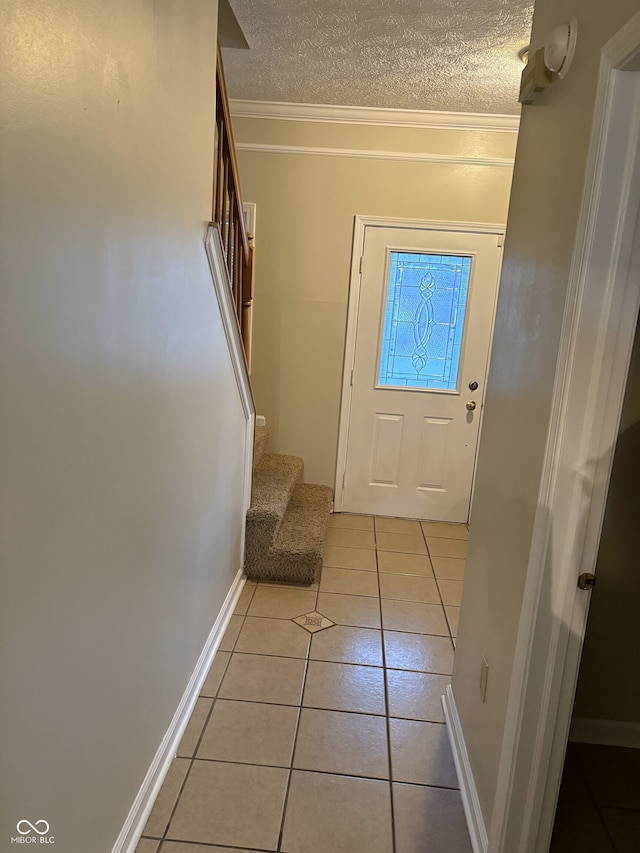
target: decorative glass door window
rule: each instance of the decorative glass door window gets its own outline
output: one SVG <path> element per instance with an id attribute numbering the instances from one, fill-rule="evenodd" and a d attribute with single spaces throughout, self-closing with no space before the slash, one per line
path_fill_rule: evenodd
<path id="1" fill-rule="evenodd" d="M 446 255 L 391 251 L 388 270 L 381 346 L 379 360 L 377 387 L 447 390 L 456 391 L 472 258 L 468 256 Z"/>

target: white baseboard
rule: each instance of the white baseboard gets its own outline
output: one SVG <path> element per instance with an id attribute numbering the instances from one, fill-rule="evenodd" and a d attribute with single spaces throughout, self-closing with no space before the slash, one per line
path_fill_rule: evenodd
<path id="1" fill-rule="evenodd" d="M 461 725 L 451 685 L 446 688 L 446 692 L 442 697 L 442 702 L 457 775 L 467 824 L 473 850 L 473 853 L 487 853 L 488 845 L 488 836 L 480 806 L 479 799 L 468 755 Z"/>
<path id="2" fill-rule="evenodd" d="M 569 741 L 595 744 L 640 749 L 640 722 L 623 722 L 593 718 L 573 717 L 569 736 Z"/>
<path id="3" fill-rule="evenodd" d="M 112 849 L 112 853 L 134 853 L 156 798 L 171 764 L 177 752 L 178 747 L 210 667 L 232 615 L 246 580 L 241 568 L 237 574 L 205 644 L 179 705 L 156 753 L 120 833 Z"/>

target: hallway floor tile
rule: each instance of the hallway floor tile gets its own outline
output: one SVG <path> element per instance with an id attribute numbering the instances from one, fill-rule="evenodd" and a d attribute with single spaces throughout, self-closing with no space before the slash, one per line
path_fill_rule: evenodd
<path id="1" fill-rule="evenodd" d="M 466 552 L 467 526 L 355 515 L 335 515 L 331 518 L 321 582 L 310 587 L 247 581 L 171 767 L 147 823 L 137 853 L 368 853 L 472 853 L 440 699 L 451 677 Z"/>

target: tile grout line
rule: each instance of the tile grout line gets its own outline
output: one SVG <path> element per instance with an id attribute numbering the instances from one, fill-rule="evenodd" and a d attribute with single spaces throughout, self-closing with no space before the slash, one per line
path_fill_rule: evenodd
<path id="1" fill-rule="evenodd" d="M 216 689 L 214 697 L 201 697 L 199 694 L 198 698 L 212 698 L 212 703 L 199 737 L 191 757 L 182 757 L 189 761 L 189 765 L 170 815 L 163 832 L 161 842 L 161 847 L 167 839 L 167 833 L 174 817 L 182 796 L 188 779 L 196 759 L 196 755 L 201 743 L 201 741 L 214 709 L 220 688 L 223 682 L 233 655 L 233 651 L 231 651 L 218 685 Z M 247 611 L 255 594 L 256 586 L 251 595 L 247 607 Z M 232 614 L 232 615 L 243 615 L 243 625 L 246 618 L 246 611 L 245 614 Z M 234 648 L 237 641 L 237 637 L 233 644 L 232 648 Z M 175 755 L 174 761 L 180 756 Z"/>
<path id="2" fill-rule="evenodd" d="M 421 524 L 420 527 L 427 551 L 427 554 L 432 567 L 442 610 L 449 636 L 454 652 L 456 647 L 452 631 L 440 589 L 438 578 L 436 575 L 431 558 L 432 557 L 427 537 Z"/>
<path id="3" fill-rule="evenodd" d="M 379 595 L 380 631 L 382 654 L 383 674 L 385 709 L 385 722 L 387 742 L 387 754 L 389 781 L 389 788 L 392 842 L 392 847 L 393 853 L 396 853 L 396 838 L 392 759 L 391 744 L 390 717 L 389 698 L 386 657 L 384 628 L 382 606 L 382 599 L 380 583 L 380 574 L 378 557 L 377 538 L 377 529 L 376 518 L 374 515 L 374 531 L 375 555 Z"/>
<path id="4" fill-rule="evenodd" d="M 175 755 L 173 761 L 180 757 L 189 761 L 189 766 L 183 780 L 168 820 L 165 825 L 161 840 L 161 847 L 167 839 L 167 833 L 174 817 L 182 796 L 188 779 L 191 773 L 201 741 L 214 709 L 220 688 L 223 682 L 233 655 L 233 651 L 231 651 L 223 672 L 218 685 L 216 689 L 214 697 L 204 697 L 200 694 L 197 698 L 212 698 L 212 703 L 196 744 L 193 751 L 193 755 L 189 757 Z M 233 614 L 243 616 L 243 626 L 249 607 L 257 589 L 257 585 L 255 586 L 247 604 L 247 609 L 244 614 Z M 238 638 L 232 643 L 232 649 L 234 648 Z"/>
<path id="5" fill-rule="evenodd" d="M 308 644 L 302 681 L 299 698 L 298 712 L 289 762 L 287 781 L 278 836 L 276 842 L 276 851 L 280 851 L 282 843 L 291 787 L 293 768 L 299 733 L 303 707 L 303 703 L 307 677 L 314 634 L 312 632 Z M 315 592 L 315 597 L 313 610 L 317 612 L 320 589 L 320 582 L 322 571 L 322 564 L 318 581 L 318 586 Z"/>
<path id="6" fill-rule="evenodd" d="M 429 787 L 445 790 L 459 790 L 458 787 L 441 784 L 436 784 L 403 780 L 391 780 L 386 776 L 380 776 L 363 773 L 349 772 L 340 772 L 309 767 L 289 767 L 282 764 L 269 764 L 227 759 L 211 758 L 200 758 L 196 760 L 204 763 L 236 765 L 247 767 L 262 767 L 279 770 L 295 770 L 305 773 L 312 773 L 327 776 L 338 776 L 350 779 L 360 779 L 386 782 L 391 781 L 396 781 L 402 784 L 413 785 L 419 788 Z M 335 711 L 324 709 L 314 709 L 305 707 L 298 710 L 318 710 L 328 713 L 348 716 L 356 712 Z M 429 725 L 443 726 L 447 724 L 434 721 L 417 721 L 425 722 Z M 366 715 L 362 716 L 374 716 L 381 718 L 387 715 Z M 153 836 L 144 836 L 156 840 L 161 840 Z M 405 720 L 405 718 L 392 718 L 396 719 Z M 415 721 L 407 719 L 408 723 Z"/>
<path id="7" fill-rule="evenodd" d="M 339 713 L 346 713 L 357 715 L 384 717 L 385 713 L 378 713 L 371 711 L 359 711 L 355 710 L 347 711 L 343 709 L 335 708 L 330 708 L 313 705 L 302 705 L 288 704 L 280 702 L 265 702 L 260 700 L 235 698 L 228 698 L 218 697 L 215 701 L 224 702 L 234 702 L 244 704 L 252 704 L 269 705 L 280 708 L 307 708 L 311 710 L 324 710 Z M 306 663 L 314 662 L 335 664 L 345 666 L 362 666 L 358 664 L 343 664 L 339 662 L 331 661 L 314 661 L 310 660 Z M 443 675 L 447 675 L 440 673 L 427 673 L 425 674 Z M 176 756 L 188 760 L 189 756 Z M 382 670 L 382 667 L 369 667 L 372 669 L 377 669 Z M 404 719 L 413 720 L 416 718 L 401 718 Z M 423 722 L 438 722 L 436 721 L 428 721 L 423 720 Z"/>
<path id="8" fill-rule="evenodd" d="M 182 783 L 177 797 L 168 820 L 165 826 L 162 836 L 162 845 L 166 839 L 167 841 L 167 833 L 174 817 L 184 791 L 186 784 L 191 772 L 195 759 L 194 757 L 185 760 L 189 760 L 189 766 Z"/>
<path id="9" fill-rule="evenodd" d="M 303 706 L 302 705 L 306 683 L 309 661 L 309 656 L 305 661 L 305 665 L 300 694 L 299 699 L 298 711 L 290 757 L 287 769 L 287 779 L 278 834 L 275 846 L 275 851 L 280 851 L 282 843 L 289 799 L 293 770 L 293 765 L 299 732 Z"/>
<path id="10" fill-rule="evenodd" d="M 213 848 L 208 842 L 179 840 L 169 839 L 154 839 L 153 840 L 158 840 L 161 846 L 155 853 L 160 853 L 165 844 L 175 844 L 186 845 L 189 847 L 200 848 L 204 851 L 209 851 Z M 237 853 L 238 849 L 234 846 L 216 844 L 214 846 L 216 850 L 227 851 L 230 853 Z M 276 853 L 276 851 L 265 848 L 254 848 L 248 853 Z"/>

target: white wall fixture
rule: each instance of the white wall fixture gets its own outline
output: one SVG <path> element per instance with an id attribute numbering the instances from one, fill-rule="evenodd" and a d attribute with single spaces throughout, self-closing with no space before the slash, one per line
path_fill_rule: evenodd
<path id="1" fill-rule="evenodd" d="M 537 103 L 541 94 L 559 79 L 564 78 L 568 72 L 572 62 L 577 41 L 578 23 L 576 17 L 571 17 L 569 21 L 557 24 L 547 38 L 543 47 L 529 53 L 527 63 L 522 73 L 519 100 L 523 105 L 529 105 Z"/>
<path id="2" fill-rule="evenodd" d="M 568 72 L 574 56 L 577 39 L 578 22 L 576 18 L 572 16 L 569 21 L 558 24 L 552 31 L 547 38 L 544 49 L 544 63 L 548 70 L 557 74 L 562 80 Z"/>

